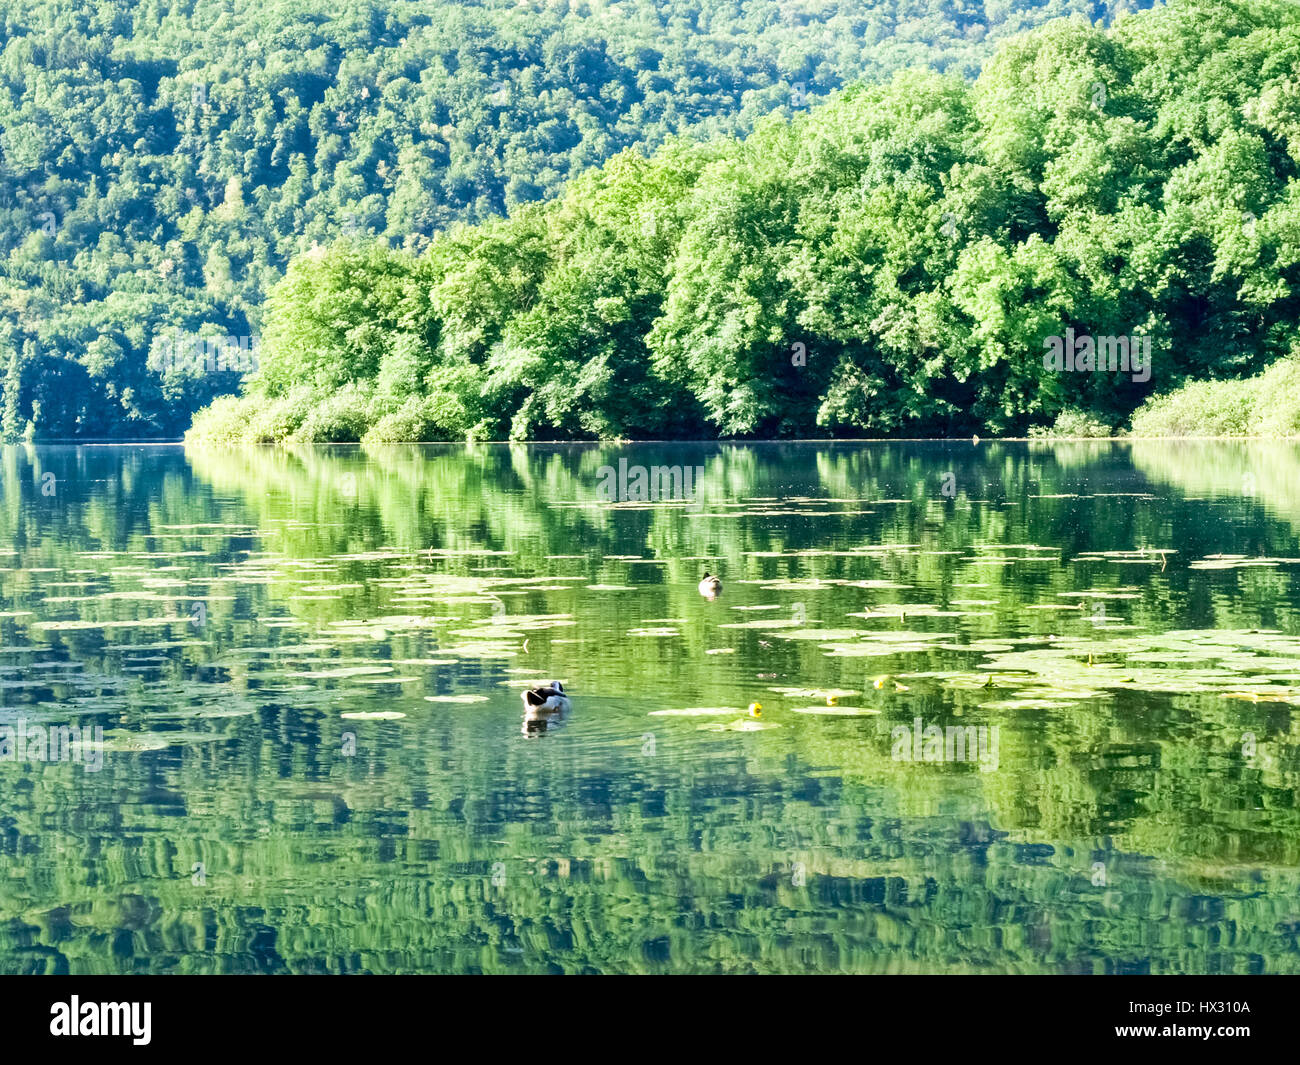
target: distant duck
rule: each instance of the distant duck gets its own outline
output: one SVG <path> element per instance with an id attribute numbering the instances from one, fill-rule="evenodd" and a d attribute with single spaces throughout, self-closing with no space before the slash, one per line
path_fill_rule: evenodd
<path id="1" fill-rule="evenodd" d="M 570 709 L 571 705 L 560 681 L 554 680 L 550 685 L 524 691 L 521 696 L 526 708 L 535 711 L 557 713 L 565 713 Z"/>
<path id="2" fill-rule="evenodd" d="M 723 587 L 721 580 L 717 576 L 713 576 L 706 572 L 698 585 L 698 590 L 701 595 L 708 599 L 715 599 L 721 594 Z"/>

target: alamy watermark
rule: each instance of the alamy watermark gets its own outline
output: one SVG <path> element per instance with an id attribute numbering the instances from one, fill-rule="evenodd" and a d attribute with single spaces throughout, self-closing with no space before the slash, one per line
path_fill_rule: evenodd
<path id="1" fill-rule="evenodd" d="M 891 756 L 894 761 L 957 762 L 978 762 L 981 771 L 990 772 L 998 769 L 999 725 L 959 726 L 950 725 L 945 728 L 938 725 L 924 726 L 922 718 L 916 717 L 911 726 L 899 725 L 890 730 L 893 743 Z"/>
<path id="2" fill-rule="evenodd" d="M 15 724 L 0 724 L 0 761 L 55 762 L 80 762 L 86 772 L 96 772 L 103 768 L 103 727 L 98 725 L 84 729 L 77 726 L 61 725 L 57 726 L 29 725 L 25 718 L 18 718 Z"/>
<path id="3" fill-rule="evenodd" d="M 147 368 L 163 375 L 171 369 L 196 373 L 227 372 L 250 373 L 258 368 L 257 352 L 260 341 L 258 336 L 203 337 L 191 334 L 176 334 L 159 338 L 154 344 L 147 360 Z"/>
<path id="4" fill-rule="evenodd" d="M 133 1045 L 144 1046 L 151 1042 L 151 1002 L 81 1002 L 77 995 L 72 995 L 69 1002 L 59 1001 L 51 1005 L 49 1031 L 51 1036 L 98 1036 L 131 1037 Z"/>
<path id="5" fill-rule="evenodd" d="M 704 467 L 679 465 L 665 466 L 655 465 L 648 468 L 640 465 L 630 465 L 624 457 L 616 468 L 607 465 L 599 467 L 597 474 L 600 482 L 596 488 L 600 497 L 605 502 L 687 501 L 694 499 L 698 485 L 704 474 Z"/>
<path id="6" fill-rule="evenodd" d="M 1131 373 L 1133 382 L 1144 383 L 1151 377 L 1151 339 L 1146 336 L 1105 336 L 1095 338 L 1087 334 L 1076 335 L 1073 327 L 1068 327 L 1064 336 L 1050 336 L 1045 339 L 1044 368 L 1056 372 L 1120 372 Z"/>

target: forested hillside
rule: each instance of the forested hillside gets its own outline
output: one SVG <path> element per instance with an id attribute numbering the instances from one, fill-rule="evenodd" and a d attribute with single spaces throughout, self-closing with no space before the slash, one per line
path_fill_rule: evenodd
<path id="1" fill-rule="evenodd" d="M 772 116 L 744 139 L 680 139 L 647 158 L 631 150 L 574 181 L 562 199 L 439 236 L 422 255 L 347 240 L 297 260 L 270 300 L 260 368 L 242 401 L 226 398 L 196 418 L 193 439 L 306 440 L 605 437 L 1020 432 L 1068 413 L 1090 425 L 1116 426 L 1148 395 L 1191 379 L 1245 376 L 1294 351 L 1300 336 L 1300 7 L 1284 0 L 1179 0 L 1117 21 L 1111 29 L 1063 18 L 1005 43 L 976 80 L 913 69 L 884 85 L 856 85 L 796 117 Z M 1130 372 L 1050 369 L 1045 353 L 1076 335 L 1149 347 L 1150 359 Z"/>
<path id="2" fill-rule="evenodd" d="M 0 11 L 0 364 L 4 437 L 177 436 L 200 404 L 239 383 L 236 371 L 189 372 L 160 357 L 177 334 L 247 338 L 261 334 L 263 300 L 291 257 L 344 236 L 417 251 L 454 221 L 480 222 L 557 193 L 566 180 L 632 145 L 652 150 L 679 131 L 698 139 L 749 130 L 760 115 L 794 113 L 847 82 L 919 64 L 971 77 L 1001 38 L 1064 12 L 1109 19 L 1112 0 L 552 0 L 419 0 L 397 3 L 252 0 L 2 0 Z"/>

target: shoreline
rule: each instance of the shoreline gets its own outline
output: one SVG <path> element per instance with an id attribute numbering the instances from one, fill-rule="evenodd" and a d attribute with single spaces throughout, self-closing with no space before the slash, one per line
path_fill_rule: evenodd
<path id="1" fill-rule="evenodd" d="M 1300 443 L 1300 435 L 1282 436 L 1253 435 L 1121 436 L 1052 436 L 905 437 L 847 438 L 839 437 L 745 438 L 626 438 L 510 440 L 504 439 L 466 441 L 460 440 L 415 440 L 365 444 L 361 441 L 315 442 L 303 441 L 253 442 L 192 442 L 184 439 L 96 440 L 58 439 L 10 442 L 3 447 L 158 447 L 231 448 L 361 447 L 442 446 L 532 445 L 565 446 L 675 444 L 682 445 L 726 444 L 738 445 L 947 443 L 952 444 L 1030 443 L 1035 444 L 1073 443 L 1097 443 L 1118 444 L 1142 441 L 1192 442 L 1199 441 Z"/>

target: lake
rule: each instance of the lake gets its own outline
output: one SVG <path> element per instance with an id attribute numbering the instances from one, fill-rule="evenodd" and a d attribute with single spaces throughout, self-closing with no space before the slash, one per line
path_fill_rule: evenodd
<path id="1" fill-rule="evenodd" d="M 338 447 L 210 451 L 171 446 L 5 448 L 0 469 L 0 973 L 482 972 L 697 972 L 1300 973 L 1300 731 L 1300 445 L 1278 443 L 959 442 Z M 524 715 L 521 691 L 558 678 L 572 701 L 567 715 Z M 667 477 L 656 499 L 640 497 L 653 466 L 691 470 L 690 484 Z M 696 588 L 706 570 L 724 582 L 714 599 Z"/>

